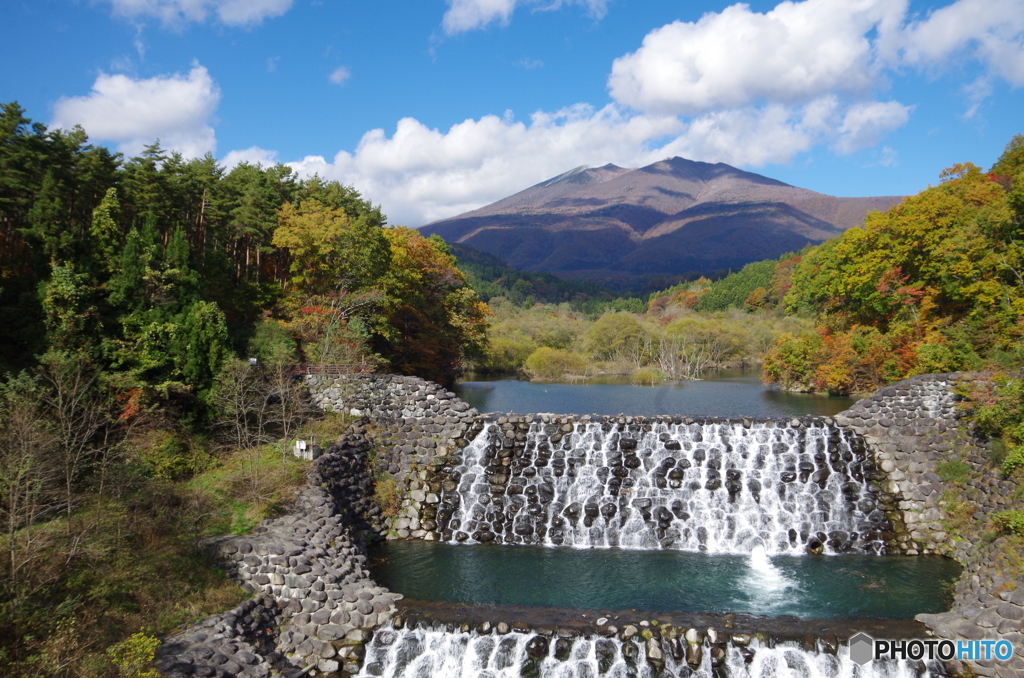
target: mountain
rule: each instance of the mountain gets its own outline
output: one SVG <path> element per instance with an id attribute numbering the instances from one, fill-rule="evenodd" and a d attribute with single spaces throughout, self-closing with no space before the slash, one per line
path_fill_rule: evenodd
<path id="1" fill-rule="evenodd" d="M 437 234 L 452 243 L 462 243 L 501 257 L 518 269 L 548 272 L 570 279 L 592 280 L 621 289 L 639 290 L 676 279 L 740 268 L 748 262 L 774 257 L 835 236 L 853 226 L 861 224 L 869 210 L 885 210 L 902 199 L 898 196 L 855 198 L 840 198 L 821 194 L 723 164 L 697 162 L 676 157 L 634 170 L 610 165 L 596 168 L 580 167 L 477 210 L 420 227 L 424 235 Z"/>

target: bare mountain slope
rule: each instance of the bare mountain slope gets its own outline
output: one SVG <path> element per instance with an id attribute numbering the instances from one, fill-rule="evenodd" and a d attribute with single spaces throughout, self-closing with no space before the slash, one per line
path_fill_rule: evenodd
<path id="1" fill-rule="evenodd" d="M 608 165 L 597 168 L 577 168 L 483 208 L 421 227 L 423 234 L 437 233 L 450 242 L 461 242 L 502 257 L 519 269 L 545 271 L 572 278 L 596 280 L 638 290 L 654 277 L 662 285 L 666 278 L 717 271 L 776 256 L 834 236 L 861 223 L 870 210 L 886 210 L 901 197 L 839 198 L 800 188 L 720 163 L 709 164 L 676 157 L 634 170 Z"/>

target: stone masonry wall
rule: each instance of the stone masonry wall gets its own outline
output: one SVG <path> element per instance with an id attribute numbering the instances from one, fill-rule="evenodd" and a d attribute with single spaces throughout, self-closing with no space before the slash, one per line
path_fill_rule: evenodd
<path id="1" fill-rule="evenodd" d="M 391 375 L 351 375 L 339 377 L 325 377 L 310 375 L 306 380 L 315 404 L 323 409 L 369 417 L 372 423 L 369 429 L 375 444 L 373 467 L 375 475 L 392 479 L 396 484 L 401 504 L 393 515 L 383 517 L 376 530 L 388 539 L 411 538 L 429 540 L 439 540 L 436 518 L 441 486 L 435 478 L 436 472 L 448 462 L 448 457 L 466 444 L 466 432 L 479 413 L 440 385 L 415 377 Z"/>
<path id="2" fill-rule="evenodd" d="M 958 440 L 956 397 L 952 390 L 960 374 L 947 374 L 913 377 L 881 389 L 834 418 L 836 422 L 860 434 L 874 454 L 876 462 L 888 478 L 880 484 L 880 499 L 894 505 L 895 515 L 891 515 L 896 531 L 896 547 L 905 554 L 936 553 L 951 555 L 956 546 L 942 524 L 945 513 L 939 503 L 943 492 L 941 480 L 935 472 L 937 464 L 948 459 Z"/>
<path id="3" fill-rule="evenodd" d="M 1021 621 L 1024 617 L 1024 551 L 1018 541 L 994 531 L 990 516 L 998 511 L 1022 507 L 1016 484 L 1001 477 L 999 470 L 992 465 L 987 442 L 977 439 L 957 415 L 955 387 L 958 381 L 985 379 L 985 375 L 971 372 L 918 376 L 884 387 L 834 419 L 861 434 L 887 478 L 881 485 L 882 494 L 893 497 L 897 509 L 891 517 L 896 527 L 897 546 L 904 554 L 940 553 L 954 558 L 964 566 L 964 572 L 957 584 L 952 610 L 941 614 L 921 614 L 916 618 L 926 624 L 936 637 L 954 640 L 1009 640 L 1014 646 L 1014 656 L 1009 662 L 973 661 L 969 669 L 980 676 L 1024 676 L 1024 637 L 1021 633 Z M 944 482 L 937 473 L 940 464 L 960 461 L 970 469 L 964 482 Z"/>
<path id="4" fill-rule="evenodd" d="M 375 514 L 369 498 L 373 483 L 366 471 L 370 445 L 362 425 L 357 425 L 310 466 L 305 487 L 298 494 L 288 514 L 262 522 L 249 536 L 228 535 L 207 540 L 204 545 L 211 556 L 223 563 L 228 574 L 257 597 L 223 615 L 219 615 L 165 640 L 158 652 L 157 668 L 168 678 L 183 676 L 241 676 L 261 678 L 307 668 L 305 675 L 355 673 L 362 660 L 363 643 L 371 637 L 372 630 L 389 619 L 400 596 L 376 585 L 368 573 L 362 534 Z"/>

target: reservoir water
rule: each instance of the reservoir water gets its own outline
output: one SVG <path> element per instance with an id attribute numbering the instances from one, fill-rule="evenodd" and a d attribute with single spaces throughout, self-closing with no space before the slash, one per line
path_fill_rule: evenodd
<path id="1" fill-rule="evenodd" d="M 703 380 L 652 386 L 636 386 L 623 379 L 592 380 L 576 384 L 521 381 L 513 378 L 465 381 L 458 383 L 454 389 L 458 396 L 482 412 L 510 412 L 523 413 L 546 412 L 561 414 L 600 414 L 724 416 L 779 417 L 806 415 L 832 415 L 849 408 L 857 399 L 787 392 L 768 388 L 760 381 L 758 370 L 710 370 Z"/>
<path id="2" fill-rule="evenodd" d="M 868 555 L 818 556 L 768 556 L 761 550 L 747 556 L 661 551 L 608 550 L 535 547 L 508 548 L 497 545 L 462 546 L 418 541 L 392 541 L 376 545 L 370 552 L 373 575 L 379 583 L 412 599 L 498 605 L 544 606 L 593 609 L 631 609 L 710 613 L 744 613 L 768 616 L 791 615 L 806 618 L 869 617 L 906 620 L 918 613 L 943 611 L 950 607 L 952 586 L 962 568 L 951 559 L 928 556 L 881 557 Z"/>

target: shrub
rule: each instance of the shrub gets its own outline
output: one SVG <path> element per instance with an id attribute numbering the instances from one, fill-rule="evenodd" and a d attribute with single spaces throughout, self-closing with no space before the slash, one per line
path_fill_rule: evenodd
<path id="1" fill-rule="evenodd" d="M 1005 477 L 1009 477 L 1017 470 L 1024 467 L 1024 443 L 1014 448 L 1007 453 L 1002 460 L 1002 472 Z"/>
<path id="2" fill-rule="evenodd" d="M 214 463 L 213 457 L 204 449 L 194 441 L 172 431 L 154 431 L 141 443 L 140 458 L 151 477 L 172 480 L 185 479 L 211 468 Z"/>
<path id="3" fill-rule="evenodd" d="M 1019 536 L 1024 536 L 1024 511 L 1018 510 L 1010 510 L 997 513 L 993 516 L 993 520 L 996 526 L 1002 531 Z"/>
<path id="4" fill-rule="evenodd" d="M 401 495 L 396 481 L 387 475 L 381 474 L 375 478 L 375 485 L 372 500 L 378 506 L 385 517 L 392 518 L 398 515 L 401 505 Z"/>
<path id="5" fill-rule="evenodd" d="M 631 383 L 638 385 L 653 385 L 664 378 L 660 371 L 654 368 L 646 367 L 635 371 L 631 376 Z"/>
<path id="6" fill-rule="evenodd" d="M 527 358 L 525 368 L 532 379 L 541 379 L 554 380 L 559 379 L 567 374 L 582 374 L 586 369 L 586 361 L 579 355 L 568 351 L 546 347 L 540 347 Z"/>

